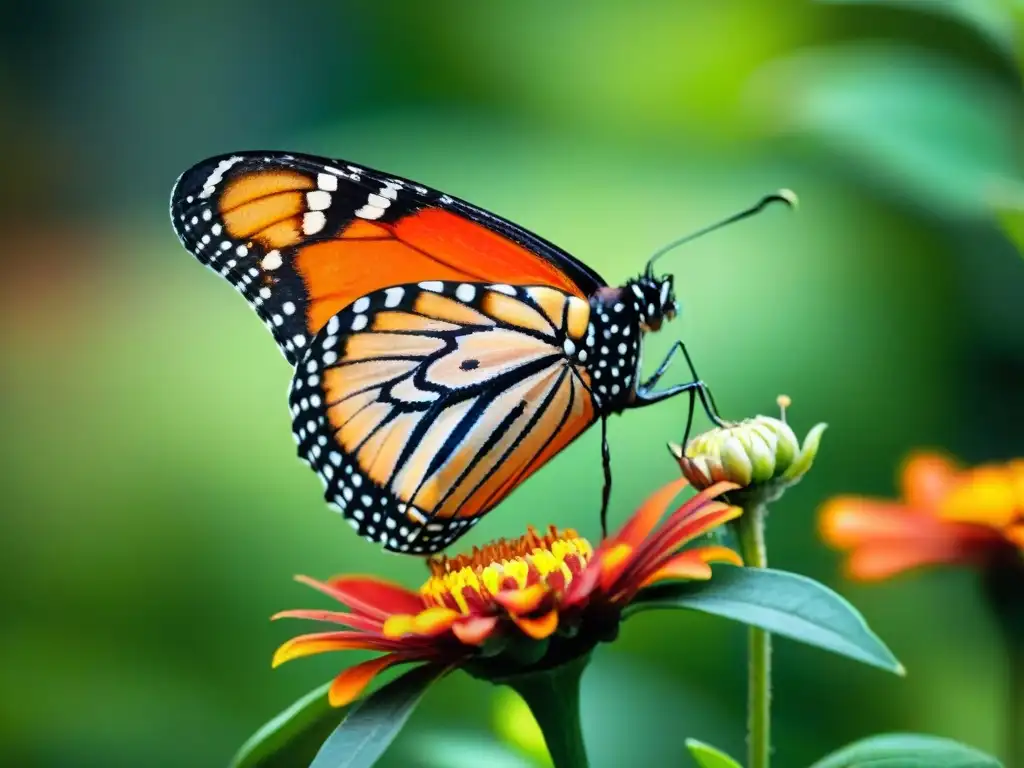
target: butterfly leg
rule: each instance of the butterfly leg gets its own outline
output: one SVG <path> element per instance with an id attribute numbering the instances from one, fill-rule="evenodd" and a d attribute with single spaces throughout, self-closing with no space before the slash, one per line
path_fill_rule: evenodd
<path id="1" fill-rule="evenodd" d="M 695 396 L 699 398 L 709 419 L 717 426 L 726 426 L 718 413 L 718 408 L 710 389 L 700 378 L 696 371 L 687 349 L 682 341 L 677 341 L 654 373 L 637 387 L 635 407 L 652 404 L 672 397 L 683 392 L 690 392 L 691 406 L 686 433 L 688 437 Z M 676 385 L 660 391 L 652 391 L 669 367 L 677 352 L 681 352 L 693 377 L 693 381 L 680 385 Z"/>
<path id="2" fill-rule="evenodd" d="M 686 424 L 682 441 L 680 444 L 684 450 L 688 442 L 690 432 L 693 422 L 696 400 L 695 391 L 691 390 L 689 394 L 688 412 Z"/>
<path id="3" fill-rule="evenodd" d="M 607 514 L 609 505 L 612 481 L 610 454 L 610 448 L 607 436 L 607 416 L 602 416 L 601 422 L 602 428 L 602 464 L 604 476 L 604 480 L 602 492 L 602 503 L 600 515 L 602 539 L 607 538 Z"/>

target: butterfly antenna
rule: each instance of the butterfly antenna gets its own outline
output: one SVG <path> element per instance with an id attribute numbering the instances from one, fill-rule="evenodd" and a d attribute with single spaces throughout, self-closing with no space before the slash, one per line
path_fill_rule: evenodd
<path id="1" fill-rule="evenodd" d="M 677 247 L 723 227 L 755 215 L 773 203 L 780 202 L 793 209 L 798 208 L 798 199 L 795 193 L 788 189 L 781 189 L 764 197 L 756 204 L 744 210 L 706 227 L 669 243 L 654 253 L 647 263 L 645 272 L 652 275 L 654 262 L 662 256 Z"/>

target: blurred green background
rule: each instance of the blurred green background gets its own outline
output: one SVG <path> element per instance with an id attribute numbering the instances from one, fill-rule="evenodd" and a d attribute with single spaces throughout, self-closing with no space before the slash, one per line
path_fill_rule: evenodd
<path id="1" fill-rule="evenodd" d="M 290 371 L 250 309 L 179 246 L 168 223 L 167 198 L 177 174 L 205 156 L 246 148 L 278 148 L 342 157 L 428 183 L 514 219 L 577 254 L 615 284 L 635 273 L 655 247 L 786 186 L 801 194 L 799 214 L 777 209 L 683 248 L 662 262 L 675 273 L 682 317 L 647 342 L 649 364 L 683 336 L 727 417 L 772 413 L 778 392 L 794 397 L 789 419 L 801 432 L 820 419 L 830 423 L 818 465 L 774 512 L 769 535 L 773 564 L 821 578 L 851 597 L 910 670 L 905 681 L 782 640 L 777 644 L 776 759 L 780 767 L 804 765 L 842 743 L 882 729 L 932 732 L 998 752 L 1004 676 L 998 647 L 969 573 L 935 572 L 868 589 L 841 582 L 837 557 L 816 541 L 813 510 L 834 492 L 891 494 L 897 461 L 914 446 L 945 446 L 972 462 L 1024 453 L 1024 263 L 993 222 L 992 209 L 1021 198 L 1021 9 L 1017 0 L 779 3 L 751 0 L 555 3 L 160 2 L 40 0 L 7 10 L 0 31 L 2 250 L 2 485 L 0 489 L 0 763 L 22 766 L 218 766 L 262 722 L 352 659 L 335 655 L 269 669 L 271 651 L 301 626 L 266 621 L 275 610 L 324 604 L 290 577 L 370 570 L 416 586 L 425 573 L 421 561 L 381 554 L 324 507 L 318 479 L 295 459 L 285 395 Z M 744 634 L 736 624 L 674 613 L 639 617 L 599 653 L 583 685 L 594 766 L 684 764 L 685 735 L 743 752 Z M 466 537 L 466 546 L 553 521 L 598 536 L 599 436 L 595 430 L 575 443 Z M 613 419 L 614 519 L 619 522 L 654 488 L 678 475 L 664 444 L 681 436 L 684 401 Z M 490 732 L 492 689 L 456 674 L 432 691 L 387 759 L 406 766 L 422 740 Z"/>

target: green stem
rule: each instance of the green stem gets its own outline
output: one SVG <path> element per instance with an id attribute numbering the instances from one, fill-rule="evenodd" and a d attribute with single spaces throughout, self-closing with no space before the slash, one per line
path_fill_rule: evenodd
<path id="1" fill-rule="evenodd" d="M 587 654 L 552 669 L 509 677 L 501 681 L 515 690 L 524 700 L 532 712 L 542 732 L 555 768 L 588 768 L 589 764 L 582 735 L 580 716 L 580 683 L 582 674 L 590 659 Z"/>
<path id="2" fill-rule="evenodd" d="M 1015 633 L 1005 632 L 1009 666 L 1008 685 L 1008 704 L 1006 728 L 1006 755 L 1008 768 L 1024 768 L 1024 639 Z"/>
<path id="3" fill-rule="evenodd" d="M 748 644 L 748 757 L 747 768 L 768 768 L 770 761 L 771 738 L 770 732 L 771 678 L 771 635 L 761 628 L 750 628 Z M 765 541 L 765 520 L 768 510 L 763 504 L 747 506 L 737 522 L 738 537 L 742 556 L 747 567 L 767 568 L 767 553 Z"/>

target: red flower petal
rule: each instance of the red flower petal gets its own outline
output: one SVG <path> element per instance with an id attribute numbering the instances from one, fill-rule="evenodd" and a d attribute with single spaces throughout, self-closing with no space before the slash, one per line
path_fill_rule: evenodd
<path id="1" fill-rule="evenodd" d="M 580 575 L 574 577 L 561 601 L 563 607 L 575 606 L 588 600 L 600 582 L 602 572 L 601 563 L 602 553 L 599 549 Z"/>
<path id="2" fill-rule="evenodd" d="M 900 484 L 903 498 L 908 506 L 915 507 L 927 510 L 936 508 L 946 494 L 955 483 L 959 469 L 955 462 L 942 454 L 927 452 L 912 454 L 904 464 L 900 474 Z"/>
<path id="3" fill-rule="evenodd" d="M 423 601 L 419 596 L 399 586 L 369 577 L 336 577 L 325 583 L 299 574 L 295 579 L 333 598 L 344 605 L 370 618 L 382 621 L 394 613 L 415 612 L 423 608 Z"/>
<path id="4" fill-rule="evenodd" d="M 309 634 L 293 638 L 280 646 L 275 653 L 271 665 L 275 667 L 294 659 L 326 652 L 345 650 L 375 650 L 382 651 L 397 650 L 403 647 L 401 643 L 361 632 L 347 632 L 341 631 Z"/>
<path id="5" fill-rule="evenodd" d="M 638 568 L 650 569 L 661 558 L 669 556 L 687 541 L 721 523 L 738 515 L 739 511 L 720 503 L 711 504 L 710 500 L 716 496 L 739 487 L 734 483 L 720 482 L 708 487 L 680 506 L 656 533 L 651 533 L 665 507 L 686 484 L 686 479 L 681 479 L 665 486 L 650 496 L 618 534 L 603 542 L 593 557 L 600 565 L 600 585 L 603 592 L 614 592 L 622 580 L 631 579 L 631 574 Z M 579 597 L 571 593 L 569 597 L 578 601 Z"/>
<path id="6" fill-rule="evenodd" d="M 1006 546 L 1002 532 L 988 526 L 944 520 L 926 512 L 894 503 L 844 496 L 831 500 L 822 507 L 819 523 L 822 538 L 834 547 L 852 551 L 846 567 L 847 574 L 852 578 L 866 581 L 883 579 L 913 568 L 931 564 L 977 562 L 995 547 Z"/>
<path id="7" fill-rule="evenodd" d="M 899 544 L 882 542 L 863 545 L 852 552 L 845 566 L 846 575 L 851 579 L 865 581 L 874 581 L 886 579 L 915 568 L 931 565 L 950 564 L 971 564 L 984 558 L 977 548 L 963 547 L 960 541 L 923 540 L 912 543 Z"/>
<path id="8" fill-rule="evenodd" d="M 943 520 L 927 512 L 898 503 L 851 496 L 839 496 L 829 501 L 822 507 L 819 518 L 819 527 L 822 538 L 833 547 L 847 549 L 873 542 L 912 543 L 921 540 L 933 539 L 944 540 L 966 538 L 989 539 L 994 531 L 985 527 Z"/>
<path id="9" fill-rule="evenodd" d="M 706 580 L 711 578 L 712 572 L 709 562 L 723 562 L 738 566 L 743 566 L 742 559 L 731 549 L 721 546 L 707 546 L 686 551 L 673 557 L 659 567 L 651 574 L 646 576 L 638 575 L 642 580 L 641 588 L 665 580 Z"/>
<path id="10" fill-rule="evenodd" d="M 670 517 L 663 528 L 647 540 L 637 554 L 630 572 L 623 575 L 624 579 L 635 582 L 637 574 L 648 574 L 659 567 L 660 563 L 672 556 L 689 541 L 742 514 L 742 509 L 711 501 L 699 494 Z"/>
<path id="11" fill-rule="evenodd" d="M 462 644 L 477 646 L 482 645 L 491 635 L 498 624 L 499 620 L 497 616 L 472 616 L 460 620 L 452 625 L 453 634 Z"/>
<path id="12" fill-rule="evenodd" d="M 558 624 L 559 616 L 557 610 L 553 610 L 537 618 L 528 618 L 521 616 L 511 616 L 512 619 L 522 632 L 532 639 L 537 640 L 545 639 L 556 631 Z"/>
<path id="13" fill-rule="evenodd" d="M 421 659 L 402 654 L 394 653 L 363 662 L 347 669 L 337 676 L 330 687 L 328 695 L 329 703 L 334 707 L 341 707 L 351 703 L 359 697 L 371 681 L 379 674 L 394 664 L 413 662 Z"/>
<path id="14" fill-rule="evenodd" d="M 676 511 L 671 514 L 659 530 L 654 534 L 644 539 L 638 546 L 644 553 L 664 548 L 663 540 L 671 536 L 675 529 L 693 519 L 698 518 L 714 498 L 738 487 L 735 483 L 718 482 L 701 491 L 680 506 Z"/>
<path id="15" fill-rule="evenodd" d="M 681 478 L 664 486 L 649 496 L 616 535 L 612 537 L 615 543 L 625 543 L 635 548 L 646 538 L 653 529 L 674 497 L 686 487 L 688 483 L 685 478 Z"/>
<path id="16" fill-rule="evenodd" d="M 337 592 L 344 595 L 350 606 L 355 607 L 351 601 L 355 601 L 374 610 L 382 618 L 395 613 L 413 613 L 422 609 L 424 605 L 422 598 L 418 594 L 398 585 L 372 577 L 342 576 L 329 579 L 327 583 Z"/>
<path id="17" fill-rule="evenodd" d="M 595 557 L 600 569 L 600 586 L 602 591 L 607 592 L 619 579 L 625 571 L 633 565 L 636 557 L 636 549 L 624 543 L 619 543 L 596 553 Z"/>
<path id="18" fill-rule="evenodd" d="M 538 583 L 522 589 L 509 589 L 500 591 L 494 595 L 494 600 L 512 614 L 527 614 L 535 611 L 550 594 L 550 589 L 544 584 Z"/>
<path id="19" fill-rule="evenodd" d="M 283 618 L 294 618 L 339 624 L 370 632 L 379 632 L 383 626 L 381 622 L 359 614 L 321 610 L 308 610 L 301 609 L 281 611 L 272 616 L 270 620 L 277 620 Z"/>
<path id="20" fill-rule="evenodd" d="M 413 638 L 418 637 L 433 638 L 447 631 L 462 614 L 451 609 L 441 606 L 431 606 L 414 614 L 392 615 L 384 624 L 383 633 L 386 638 Z"/>
<path id="21" fill-rule="evenodd" d="M 417 634 L 427 637 L 434 637 L 448 631 L 457 619 L 462 615 L 458 612 L 447 608 L 432 607 L 420 612 L 414 619 L 414 627 Z"/>
<path id="22" fill-rule="evenodd" d="M 689 541 L 708 532 L 714 528 L 738 517 L 742 514 L 742 508 L 715 501 L 707 501 L 700 506 L 681 514 L 674 514 L 658 532 L 645 543 L 640 556 L 646 565 L 653 559 L 659 559 L 673 554 Z"/>

